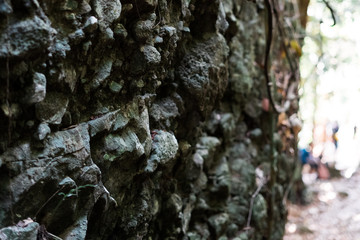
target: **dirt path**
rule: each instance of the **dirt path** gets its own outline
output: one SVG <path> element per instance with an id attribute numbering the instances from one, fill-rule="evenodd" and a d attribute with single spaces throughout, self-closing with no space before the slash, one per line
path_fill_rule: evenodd
<path id="1" fill-rule="evenodd" d="M 286 234 L 284 240 L 358 240 L 360 239 L 360 174 L 358 173 L 349 179 L 340 178 L 327 181 L 318 181 L 311 186 L 309 190 L 315 193 L 314 200 L 311 204 L 306 206 L 290 205 L 289 210 L 288 222 L 286 226 Z"/>

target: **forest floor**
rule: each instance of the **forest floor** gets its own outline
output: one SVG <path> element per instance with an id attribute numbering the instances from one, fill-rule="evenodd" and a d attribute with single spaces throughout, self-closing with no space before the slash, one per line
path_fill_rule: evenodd
<path id="1" fill-rule="evenodd" d="M 351 178 L 338 178 L 327 180 L 318 180 L 310 185 L 308 185 L 308 190 L 312 196 L 312 200 L 310 204 L 301 206 L 301 205 L 288 204 L 288 222 L 286 225 L 286 234 L 283 239 L 288 240 L 356 240 L 360 239 L 360 173 L 356 172 Z"/>

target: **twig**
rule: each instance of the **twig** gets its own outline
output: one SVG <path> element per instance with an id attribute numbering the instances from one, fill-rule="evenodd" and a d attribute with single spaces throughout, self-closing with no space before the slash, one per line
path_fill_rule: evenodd
<path id="1" fill-rule="evenodd" d="M 274 111 L 278 112 L 273 99 L 271 92 L 270 80 L 269 73 L 269 64 L 270 52 L 272 43 L 273 19 L 273 9 L 271 5 L 270 0 L 265 0 L 265 4 L 268 11 L 268 28 L 266 44 L 265 56 L 264 69 L 264 73 L 266 81 L 267 92 L 269 99 L 271 105 Z"/>
<path id="2" fill-rule="evenodd" d="M 11 128 L 12 112 L 10 104 L 10 92 L 9 87 L 10 89 L 9 71 L 9 56 L 7 56 L 6 59 L 6 69 L 7 73 L 6 80 L 6 105 L 9 112 L 8 119 L 8 144 L 6 145 L 10 145 L 11 141 Z"/>
<path id="3" fill-rule="evenodd" d="M 270 160 L 271 164 L 270 175 L 270 180 L 269 187 L 270 191 L 269 210 L 268 234 L 269 240 L 272 240 L 273 223 L 274 213 L 274 208 L 275 202 L 274 204 L 275 192 L 274 187 L 276 183 L 277 173 L 277 161 L 275 145 L 274 141 L 275 123 L 276 119 L 275 121 L 276 116 L 272 111 L 270 114 Z"/>
<path id="4" fill-rule="evenodd" d="M 56 196 L 56 194 L 64 188 L 64 186 L 63 186 L 55 192 L 43 205 L 39 208 L 35 215 L 33 219 L 36 220 L 36 218 L 39 213 L 50 201 L 51 200 Z"/>
<path id="5" fill-rule="evenodd" d="M 298 144 L 298 139 L 293 129 L 293 124 L 290 128 L 291 133 L 292 133 L 295 138 L 293 141 L 293 146 L 295 154 L 294 153 L 295 166 L 293 170 L 293 174 L 291 178 L 288 186 L 284 194 L 282 202 L 284 206 L 286 203 L 286 201 L 293 185 L 299 176 L 301 180 L 301 172 L 302 166 L 298 160 L 298 155 L 296 154 L 298 151 L 297 142 Z"/>
<path id="6" fill-rule="evenodd" d="M 160 10 L 160 7 L 157 5 L 159 5 L 158 3 L 155 7 L 154 12 L 155 14 L 156 10 L 158 10 L 159 18 L 159 19 L 158 23 L 155 24 L 152 29 L 156 29 L 154 28 L 156 27 L 162 22 L 162 18 Z"/>
<path id="7" fill-rule="evenodd" d="M 250 206 L 248 215 L 247 224 L 245 229 L 248 230 L 250 229 L 250 225 L 252 214 L 252 212 L 254 201 L 256 197 L 259 193 L 263 186 L 264 186 L 266 182 L 264 179 L 259 185 L 255 192 L 252 195 L 250 202 Z"/>
<path id="8" fill-rule="evenodd" d="M 290 53 L 289 55 L 288 49 L 285 43 L 285 34 L 282 28 L 281 29 L 280 19 L 277 7 L 274 4 L 273 10 L 277 23 L 278 30 L 281 38 L 282 39 L 282 43 L 285 53 L 287 59 L 289 64 L 290 69 L 292 73 L 295 73 L 295 67 L 294 67 L 290 58 Z"/>
<path id="9" fill-rule="evenodd" d="M 63 240 L 63 239 L 49 232 L 46 233 L 53 239 L 56 240 Z"/>
<path id="10" fill-rule="evenodd" d="M 9 64 L 10 44 L 8 30 L 6 32 L 6 47 L 8 51 L 8 53 L 6 57 L 6 99 L 5 99 L 8 112 L 8 141 L 6 145 L 6 149 L 8 148 L 11 143 L 11 128 L 12 116 L 12 112 L 10 104 L 10 76 L 9 78 L 10 73 Z M 15 220 L 13 208 L 13 204 L 14 200 L 13 193 L 11 186 L 8 188 L 10 189 L 10 193 L 11 207 L 10 206 L 11 217 L 12 223 L 15 224 Z M 6 25 L 9 26 L 9 18 L 7 14 L 6 17 Z M 11 171 L 9 171 L 9 177 L 10 181 L 12 177 L 11 175 Z"/>
<path id="11" fill-rule="evenodd" d="M 5 102 L 6 100 L 6 105 L 8 112 L 8 142 L 7 146 L 9 146 L 11 142 L 11 129 L 12 113 L 10 101 L 10 70 L 9 65 L 10 45 L 10 38 L 8 32 L 10 30 L 7 30 L 5 34 L 6 34 L 6 47 L 8 52 L 6 58 L 6 97 Z M 9 26 L 9 18 L 7 14 L 6 19 L 6 25 Z"/>
<path id="12" fill-rule="evenodd" d="M 286 57 L 287 61 L 288 61 L 291 73 L 291 78 L 296 78 L 295 68 L 291 59 L 290 54 L 288 50 L 288 46 L 285 43 L 285 33 L 281 27 L 280 20 L 277 7 L 275 5 L 272 0 L 264 0 L 268 13 L 268 29 L 266 47 L 265 60 L 264 69 L 264 73 L 267 85 L 267 95 L 268 93 L 270 103 L 273 109 L 277 113 L 279 113 L 287 111 L 287 108 L 284 106 L 278 106 L 275 102 L 271 93 L 271 88 L 274 84 L 270 84 L 270 79 L 268 71 L 269 71 L 269 62 L 271 46 L 272 42 L 273 20 L 273 16 L 274 14 L 277 24 L 278 31 L 280 35 L 281 41 Z M 289 89 L 287 89 L 286 92 L 287 94 Z"/>
<path id="13" fill-rule="evenodd" d="M 333 21 L 333 25 L 330 26 L 334 26 L 336 25 L 336 21 L 335 12 L 333 8 L 331 6 L 328 1 L 324 0 L 322 0 L 326 6 L 330 11 Z"/>
<path id="14" fill-rule="evenodd" d="M 294 183 L 297 179 L 296 179 L 298 176 L 298 170 L 299 172 L 301 165 L 297 162 L 299 161 L 296 161 L 296 165 L 294 171 L 294 172 L 290 180 L 289 184 L 286 189 L 282 200 L 283 205 L 287 204 L 286 203 L 287 198 L 288 200 L 288 196 Z M 296 157 L 295 160 L 297 160 Z"/>

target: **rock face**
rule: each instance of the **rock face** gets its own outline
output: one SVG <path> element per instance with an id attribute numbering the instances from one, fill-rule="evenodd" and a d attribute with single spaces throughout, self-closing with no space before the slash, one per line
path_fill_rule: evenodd
<path id="1" fill-rule="evenodd" d="M 290 33 L 301 32 L 297 18 L 289 18 L 285 24 L 283 17 L 294 14 L 293 1 L 285 0 L 275 4 L 271 12 L 262 1 L 236 0 L 216 1 L 194 0 L 171 1 L 163 0 L 66 0 L 62 1 L 0 0 L 0 191 L 0 239 L 13 239 L 14 234 L 23 239 L 45 239 L 48 233 L 68 239 L 282 239 L 287 212 L 283 204 L 296 162 L 296 137 L 291 133 L 294 127 L 289 119 L 296 119 L 297 99 L 298 57 L 293 49 L 281 47 L 292 40 Z M 288 107 L 281 115 L 269 110 L 264 69 L 267 33 L 270 29 L 274 33 L 269 70 L 278 88 L 272 98 Z M 266 19 L 275 10 L 278 14 L 272 30 Z M 31 218 L 26 226 L 11 226 L 15 221 Z"/>

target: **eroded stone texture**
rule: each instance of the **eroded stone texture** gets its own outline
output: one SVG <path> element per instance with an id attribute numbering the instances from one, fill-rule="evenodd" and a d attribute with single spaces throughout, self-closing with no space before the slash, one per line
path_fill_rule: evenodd
<path id="1" fill-rule="evenodd" d="M 0 232 L 0 238 L 3 240 L 8 240 L 12 239 L 13 240 L 32 239 L 36 239 L 37 237 L 38 230 L 39 226 L 39 224 L 35 222 L 32 222 L 26 225 L 14 226 L 13 226 L 1 229 Z"/>
<path id="2" fill-rule="evenodd" d="M 126 1 L 114 0 L 18 1 L 0 0 L 0 238 L 17 239 L 34 239 L 47 231 L 64 239 L 271 239 L 281 239 L 287 214 L 282 201 L 294 166 L 296 150 L 290 145 L 297 140 L 282 131 L 289 131 L 289 126 L 280 125 L 275 135 L 270 132 L 271 114 L 261 105 L 267 97 L 263 67 L 266 41 L 267 11 L 262 1 L 235 0 L 219 1 L 196 0 L 187 1 L 148 0 Z M 281 57 L 280 39 L 274 34 L 271 70 L 290 75 L 288 65 Z M 293 126 L 298 126 L 296 97 L 291 96 L 286 115 Z M 273 151 L 278 161 L 278 177 L 272 187 L 269 183 Z M 10 224 L 29 217 L 36 221 L 22 228 Z M 291 9 L 294 1 L 282 0 L 283 9 Z M 252 194 L 266 182 L 257 196 L 253 196 L 253 208 L 250 212 Z M 301 31 L 294 17 L 291 32 Z M 296 55 L 291 55 L 294 66 L 298 65 Z M 279 22 L 286 31 L 289 25 Z M 297 89 L 294 81 L 290 89 Z M 252 220 L 248 226 L 249 212 Z M 287 15 L 297 14 L 290 11 Z"/>
<path id="3" fill-rule="evenodd" d="M 27 55 L 36 53 L 45 50 L 49 46 L 52 39 L 52 35 L 57 32 L 51 27 L 48 19 L 44 20 L 39 17 L 41 16 L 33 16 L 35 17 L 23 20 L 14 20 L 13 24 L 3 25 L 1 30 L 0 45 L 0 56 L 3 57 L 7 56 L 16 57 L 23 57 Z"/>
<path id="4" fill-rule="evenodd" d="M 145 171 L 148 172 L 153 172 L 156 170 L 157 166 L 161 164 L 163 165 L 167 163 L 169 161 L 175 158 L 176 154 L 178 150 L 178 144 L 176 139 L 174 135 L 168 132 L 167 132 L 160 130 L 154 130 L 153 133 L 153 145 L 151 150 L 152 150 L 150 157 L 147 162 L 147 166 L 145 167 Z"/>

